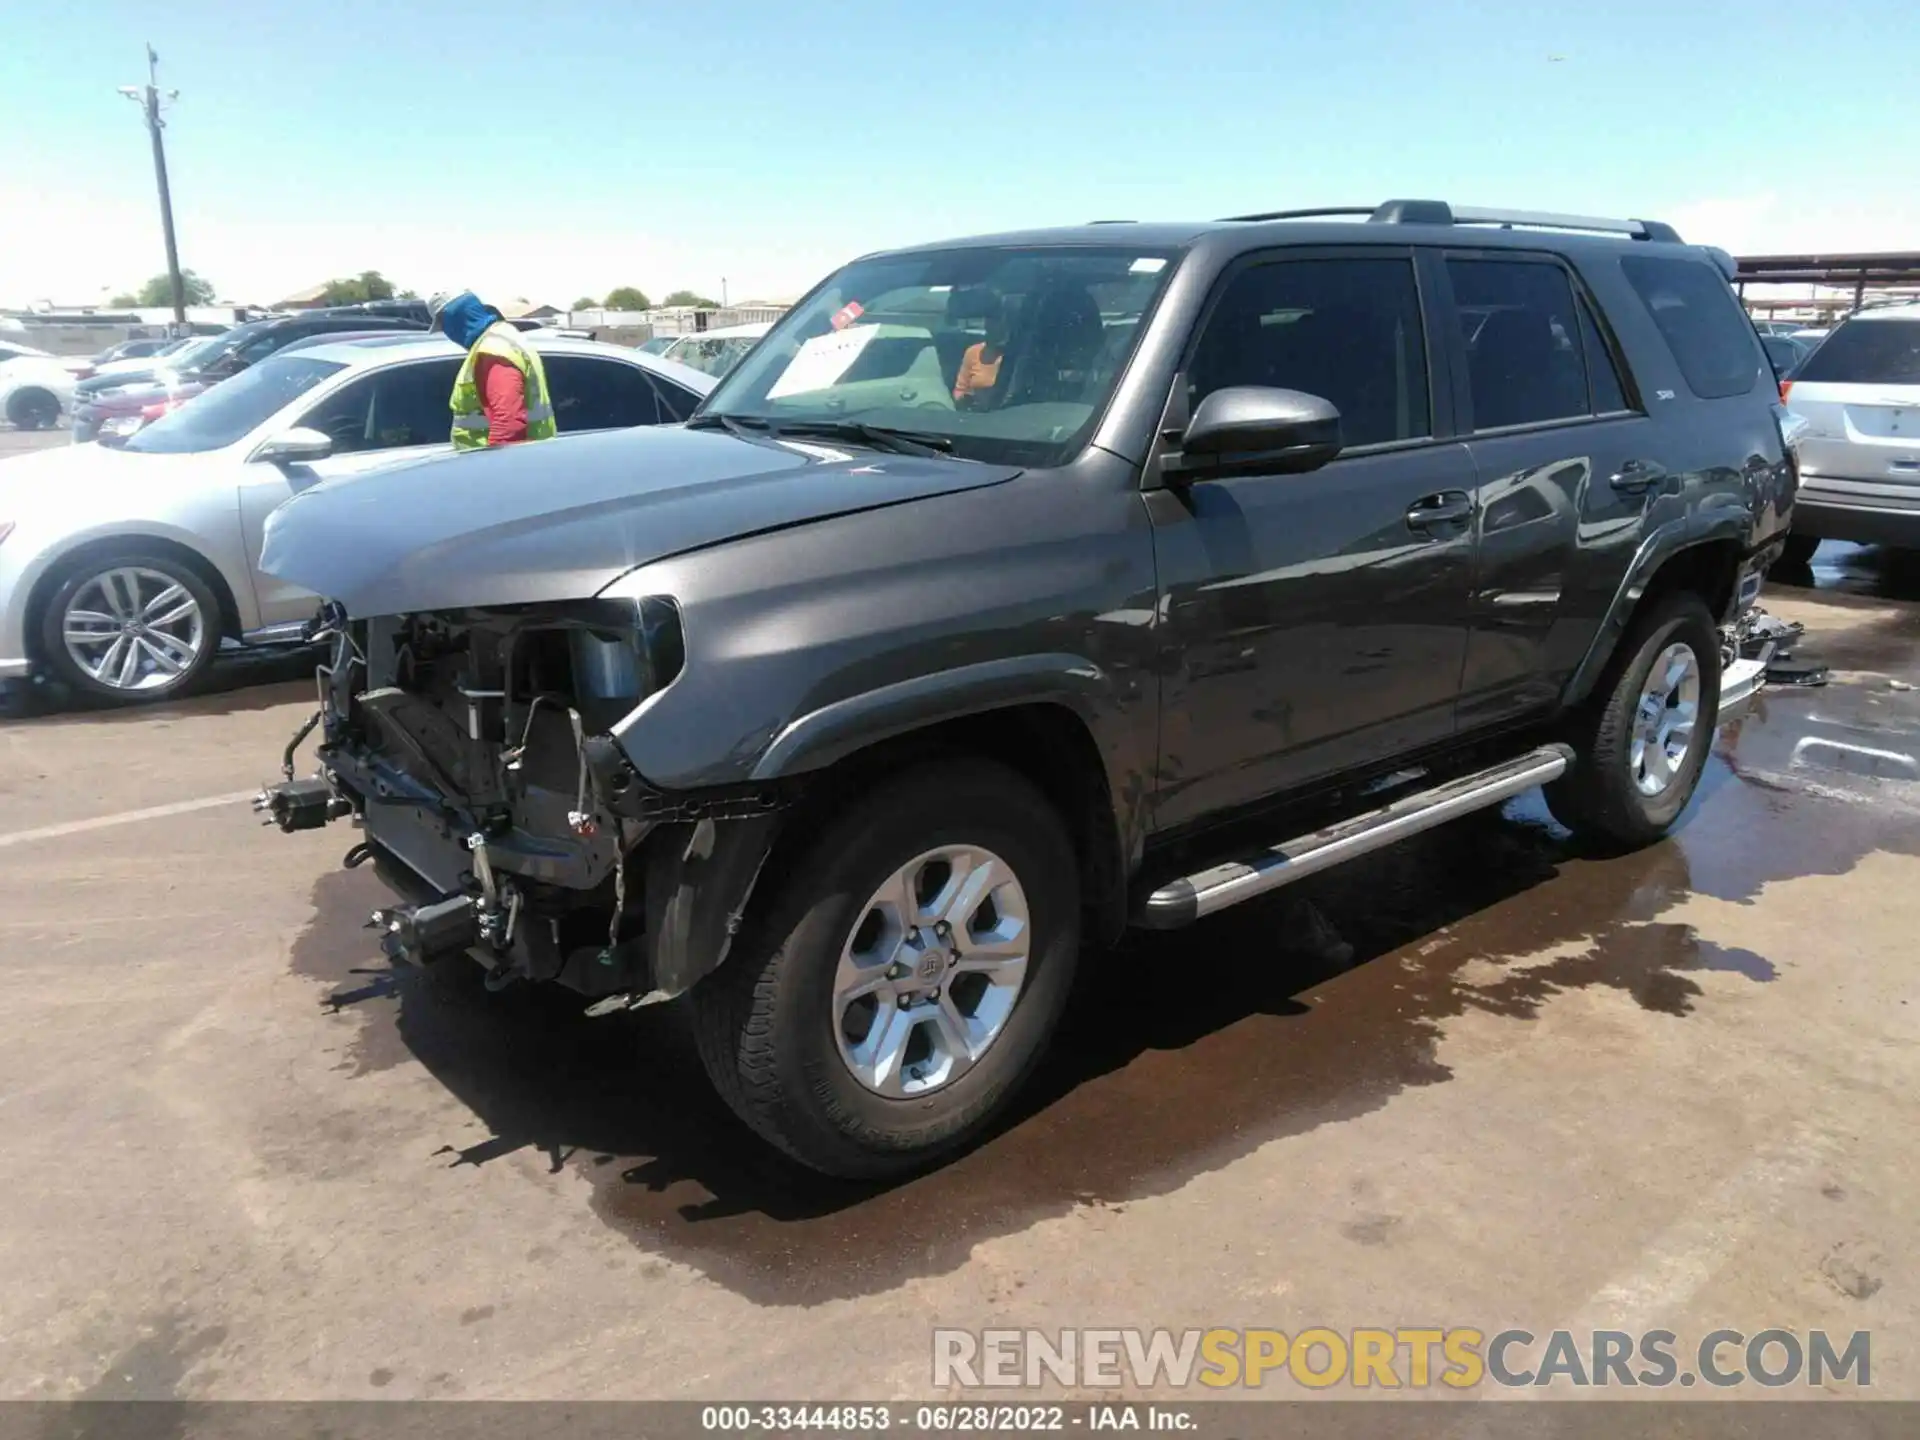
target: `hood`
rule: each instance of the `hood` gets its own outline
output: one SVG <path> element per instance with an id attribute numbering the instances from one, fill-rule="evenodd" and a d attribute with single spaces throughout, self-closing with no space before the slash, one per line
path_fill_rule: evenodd
<path id="1" fill-rule="evenodd" d="M 45 513 L 66 524 L 89 523 L 92 518 L 122 517 L 144 513 L 163 492 L 208 484 L 207 454 L 146 455 L 93 444 L 70 444 L 0 460 L 0 520 L 22 520 Z"/>
<path id="2" fill-rule="evenodd" d="M 1020 473 L 1017 468 L 833 447 L 828 443 L 744 440 L 722 432 L 665 427 L 607 432 L 435 457 L 369 474 L 326 481 L 293 497 L 272 514 L 266 527 L 261 567 L 268 574 L 336 600 L 357 616 L 589 598 L 636 566 L 750 534 L 891 504 L 999 484 Z"/>

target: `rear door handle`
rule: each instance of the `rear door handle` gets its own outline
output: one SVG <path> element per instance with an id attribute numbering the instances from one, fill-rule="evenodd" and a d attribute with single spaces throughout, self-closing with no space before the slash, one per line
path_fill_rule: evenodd
<path id="1" fill-rule="evenodd" d="M 1619 492 L 1638 494 L 1666 479 L 1669 473 L 1665 467 L 1655 462 L 1638 460 L 1628 460 L 1622 465 L 1621 469 L 1610 477 L 1611 486 Z"/>
<path id="2" fill-rule="evenodd" d="M 1471 519 L 1474 509 L 1472 498 L 1466 493 L 1459 491 L 1445 491 L 1423 497 L 1411 506 L 1404 517 L 1410 529 L 1424 532 L 1439 528 L 1465 524 Z"/>

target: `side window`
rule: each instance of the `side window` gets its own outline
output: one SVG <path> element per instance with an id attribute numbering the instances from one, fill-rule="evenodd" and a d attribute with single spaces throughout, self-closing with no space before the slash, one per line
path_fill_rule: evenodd
<path id="1" fill-rule="evenodd" d="M 1431 435 L 1428 383 L 1418 294 L 1412 261 L 1395 257 L 1281 261 L 1255 265 L 1232 278 L 1206 323 L 1188 368 L 1190 409 L 1218 388 L 1246 385 L 1288 388 L 1331 400 L 1340 411 L 1345 445 L 1352 448 Z"/>
<path id="2" fill-rule="evenodd" d="M 347 454 L 369 449 L 369 423 L 373 407 L 375 377 L 367 376 L 346 385 L 321 400 L 300 419 L 299 425 L 328 435 L 332 439 L 334 454 Z"/>
<path id="3" fill-rule="evenodd" d="M 1690 390 L 1699 398 L 1722 398 L 1751 392 L 1758 380 L 1765 360 L 1752 326 L 1721 274 L 1703 261 L 1655 256 L 1628 256 L 1621 259 L 1622 270 L 1663 335 Z"/>
<path id="4" fill-rule="evenodd" d="M 1582 339 L 1593 409 L 1596 414 L 1604 415 L 1630 409 L 1620 377 L 1588 304 L 1582 299 L 1578 306 Z"/>
<path id="5" fill-rule="evenodd" d="M 1569 278 L 1557 264 L 1542 261 L 1448 258 L 1447 263 L 1466 345 L 1474 428 L 1478 431 L 1582 417 L 1590 413 L 1580 323 Z"/>
<path id="6" fill-rule="evenodd" d="M 640 368 L 620 361 L 557 355 L 542 357 L 559 429 L 563 433 L 657 424 L 662 419 L 651 379 Z"/>
<path id="7" fill-rule="evenodd" d="M 460 361 L 451 359 L 390 367 L 352 382 L 319 403 L 298 423 L 323 432 L 333 440 L 335 455 L 448 441 L 451 427 L 450 395 Z"/>
<path id="8" fill-rule="evenodd" d="M 654 384 L 659 402 L 661 423 L 675 423 L 689 419 L 701 402 L 701 397 L 672 383 L 655 377 Z"/>
<path id="9" fill-rule="evenodd" d="M 461 361 L 450 358 L 388 367 L 374 376 L 374 392 L 368 448 L 390 448 L 449 442 L 451 424 L 451 392 Z"/>

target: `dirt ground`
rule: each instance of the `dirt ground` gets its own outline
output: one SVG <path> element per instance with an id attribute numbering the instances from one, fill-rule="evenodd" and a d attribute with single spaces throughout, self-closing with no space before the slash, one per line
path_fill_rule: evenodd
<path id="1" fill-rule="evenodd" d="M 258 827 L 244 802 L 311 703 L 297 663 L 223 672 L 217 692 L 156 711 L 38 713 L 0 724 L 0 954 L 11 989 L 0 1027 L 0 1397 L 907 1397 L 929 1393 L 933 1326 L 1471 1327 L 1872 1331 L 1873 1394 L 1920 1399 L 1919 1000 L 1920 867 L 1920 577 L 1882 553 L 1829 546 L 1805 587 L 1772 586 L 1767 606 L 1810 627 L 1800 654 L 1835 667 L 1826 688 L 1776 690 L 1722 740 L 1701 796 L 1672 841 L 1622 859 L 1577 856 L 1532 796 L 1322 878 L 1313 894 L 1356 953 L 1344 969 L 1289 950 L 1272 905 L 1247 906 L 1189 931 L 1134 940 L 1104 966 L 1014 1123 L 973 1155 L 890 1191 L 824 1184 L 767 1157 L 706 1093 L 671 1007 L 591 1020 L 564 994 L 488 993 L 468 974 L 392 975 L 360 922 L 382 896 L 368 873 L 339 869 L 347 830 L 288 837 Z"/>

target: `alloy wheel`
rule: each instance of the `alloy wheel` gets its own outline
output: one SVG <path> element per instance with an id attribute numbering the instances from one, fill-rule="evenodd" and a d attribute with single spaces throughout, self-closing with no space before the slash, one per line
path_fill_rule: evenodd
<path id="1" fill-rule="evenodd" d="M 142 566 L 120 566 L 97 573 L 75 590 L 62 618 L 62 634 L 68 655 L 84 674 L 108 689 L 128 692 L 162 690 L 175 684 L 195 667 L 209 641 L 207 619 L 194 595 L 170 574 Z"/>
<path id="2" fill-rule="evenodd" d="M 843 947 L 835 978 L 832 1015 L 840 1055 L 851 1073 L 864 1087 L 889 1098 L 914 1098 L 948 1086 L 974 1067 L 1001 1035 L 1019 997 L 1030 959 L 1031 929 L 1027 896 L 1008 862 L 979 846 L 952 845 L 925 852 L 897 869 L 865 902 Z"/>
<path id="3" fill-rule="evenodd" d="M 1702 678 L 1700 664 L 1690 645 L 1676 641 L 1661 652 L 1649 673 L 1635 711 L 1629 759 L 1636 786 L 1648 798 L 1664 794 L 1681 775 L 1699 717 Z"/>

